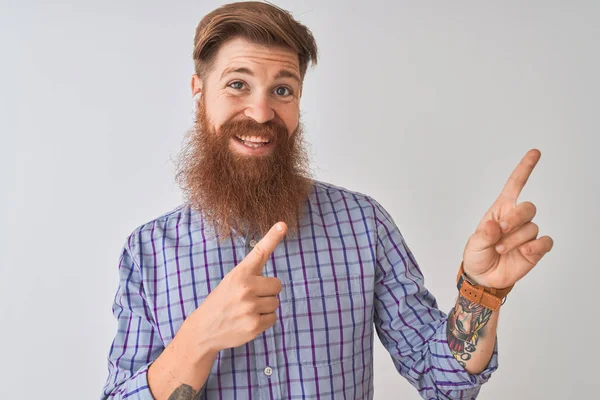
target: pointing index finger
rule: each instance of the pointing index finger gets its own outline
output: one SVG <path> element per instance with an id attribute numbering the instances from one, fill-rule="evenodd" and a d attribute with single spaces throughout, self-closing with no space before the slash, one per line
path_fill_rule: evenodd
<path id="1" fill-rule="evenodd" d="M 535 148 L 527 152 L 513 172 L 511 174 L 502 191 L 500 196 L 514 200 L 516 202 L 520 194 L 541 156 L 541 152 Z"/>
<path id="2" fill-rule="evenodd" d="M 277 222 L 254 247 L 252 251 L 244 258 L 240 264 L 244 268 L 248 268 L 252 274 L 261 275 L 263 267 L 269 257 L 284 237 L 287 231 L 287 225 L 283 222 Z"/>

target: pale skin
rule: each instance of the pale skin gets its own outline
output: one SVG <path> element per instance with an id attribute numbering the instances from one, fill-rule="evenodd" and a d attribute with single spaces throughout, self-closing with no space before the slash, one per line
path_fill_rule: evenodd
<path id="1" fill-rule="evenodd" d="M 222 125 L 231 120 L 251 118 L 260 124 L 276 119 L 283 122 L 291 136 L 299 123 L 302 84 L 297 53 L 284 48 L 268 47 L 255 44 L 239 38 L 228 41 L 220 48 L 213 66 L 204 80 L 194 73 L 191 80 L 192 95 L 200 94 L 205 99 L 208 116 L 217 133 Z M 234 149 L 245 154 L 254 155 L 242 147 Z"/>
<path id="2" fill-rule="evenodd" d="M 262 269 L 268 258 L 285 235 L 288 226 L 279 221 L 262 239 L 246 257 L 231 271 L 184 322 L 175 336 L 163 352 L 151 365 L 148 372 L 149 387 L 156 400 L 188 400 L 197 398 L 210 373 L 214 361 L 221 350 L 240 346 L 250 341 L 275 324 L 281 282 L 276 278 L 262 276 Z M 228 121 L 243 118 L 251 118 L 260 123 L 276 119 L 284 123 L 291 135 L 299 124 L 299 103 L 302 90 L 302 84 L 297 54 L 288 49 L 262 46 L 237 38 L 224 43 L 218 52 L 212 68 L 204 78 L 193 75 L 191 85 L 193 95 L 199 94 L 205 99 L 207 115 L 217 134 L 221 126 Z M 463 255 L 464 269 L 471 281 L 487 287 L 503 288 L 512 285 L 529 272 L 552 246 L 552 240 L 547 236 L 537 239 L 538 229 L 531 221 L 536 212 L 532 203 L 516 204 L 518 196 L 540 156 L 539 150 L 530 150 L 515 170 L 498 198 L 483 218 L 474 234 L 469 239 Z M 494 347 L 498 315 L 495 311 L 481 329 L 478 342 L 464 368 L 471 373 L 478 373 L 487 366 Z M 232 139 L 230 147 L 233 151 L 251 157 L 267 154 L 273 149 L 268 146 L 252 149 Z M 464 312 L 455 319 L 466 322 L 472 320 Z M 498 224 L 503 221 L 508 222 L 508 230 L 503 231 Z M 506 249 L 500 250 L 497 245 L 503 245 Z"/>
<path id="3" fill-rule="evenodd" d="M 513 285 L 531 271 L 544 255 L 553 248 L 553 239 L 547 235 L 537 239 L 539 228 L 532 220 L 536 212 L 536 208 L 532 202 L 517 203 L 520 194 L 541 156 L 540 150 L 535 149 L 528 151 L 512 173 L 498 197 L 482 218 L 474 234 L 469 238 L 463 254 L 464 271 L 472 282 L 481 286 L 501 289 Z M 484 370 L 488 363 L 494 348 L 499 312 L 493 312 L 487 324 L 481 331 L 482 335 L 470 360 L 466 362 L 465 368 L 470 373 L 478 373 Z"/>

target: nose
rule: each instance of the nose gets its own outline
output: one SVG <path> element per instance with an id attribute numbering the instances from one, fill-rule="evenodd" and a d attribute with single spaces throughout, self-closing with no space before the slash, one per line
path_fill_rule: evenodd
<path id="1" fill-rule="evenodd" d="M 258 123 L 265 123 L 271 120 L 275 117 L 275 113 L 269 102 L 267 98 L 261 96 L 252 101 L 245 110 L 245 115 L 250 118 L 254 120 Z"/>

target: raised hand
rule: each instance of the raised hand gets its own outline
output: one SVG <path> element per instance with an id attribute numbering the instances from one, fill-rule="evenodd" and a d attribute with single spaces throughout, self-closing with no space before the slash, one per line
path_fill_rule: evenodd
<path id="1" fill-rule="evenodd" d="M 541 156 L 540 150 L 531 149 L 524 157 L 512 173 L 499 196 L 486 213 L 479 224 L 474 234 L 469 238 L 463 254 L 463 266 L 466 274 L 475 283 L 482 286 L 496 288 L 505 288 L 514 284 L 529 272 L 553 246 L 553 240 L 548 236 L 537 238 L 540 229 L 532 220 L 536 213 L 536 206 L 530 202 L 523 202 L 517 205 L 517 199 Z"/>

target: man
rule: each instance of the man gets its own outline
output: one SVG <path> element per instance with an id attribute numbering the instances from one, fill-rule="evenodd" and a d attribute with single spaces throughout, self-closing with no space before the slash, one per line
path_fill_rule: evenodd
<path id="1" fill-rule="evenodd" d="M 181 158 L 178 177 L 187 199 L 184 205 L 136 229 L 127 239 L 120 261 L 120 284 L 113 309 L 119 328 L 109 354 L 109 374 L 103 394 L 104 399 L 187 399 L 330 398 L 361 399 L 373 397 L 373 341 L 376 330 L 400 374 L 416 387 L 423 398 L 472 399 L 497 367 L 495 347 L 499 307 L 514 284 L 532 269 L 552 246 L 551 237 L 537 238 L 538 228 L 532 221 L 536 206 L 527 202 L 517 204 L 518 196 L 541 154 L 535 149 L 527 153 L 466 244 L 457 280 L 460 295 L 449 317 L 438 309 L 434 297 L 424 288 L 422 273 L 390 215 L 373 198 L 309 178 L 299 115 L 302 84 L 308 65 L 317 61 L 317 47 L 311 32 L 283 10 L 267 3 L 250 2 L 225 5 L 204 17 L 196 30 L 193 55 L 195 66 L 191 87 L 198 104 L 196 125 Z"/>

